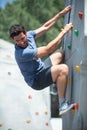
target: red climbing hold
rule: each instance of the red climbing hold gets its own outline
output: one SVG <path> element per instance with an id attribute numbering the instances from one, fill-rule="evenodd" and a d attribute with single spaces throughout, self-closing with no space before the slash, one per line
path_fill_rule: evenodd
<path id="1" fill-rule="evenodd" d="M 30 95 L 27 97 L 30 99 L 32 99 L 32 96 Z"/>
<path id="2" fill-rule="evenodd" d="M 78 103 L 75 103 L 74 106 L 77 111 L 79 108 L 79 107 Z"/>
<path id="3" fill-rule="evenodd" d="M 39 112 L 35 112 L 35 115 L 39 115 Z"/>
<path id="4" fill-rule="evenodd" d="M 47 127 L 49 124 L 48 122 L 45 123 Z"/>
<path id="5" fill-rule="evenodd" d="M 80 11 L 78 14 L 78 15 L 81 20 L 83 16 L 83 12 Z"/>

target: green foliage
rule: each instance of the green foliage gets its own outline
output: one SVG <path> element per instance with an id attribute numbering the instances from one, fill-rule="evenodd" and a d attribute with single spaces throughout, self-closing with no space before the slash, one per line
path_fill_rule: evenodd
<path id="1" fill-rule="evenodd" d="M 8 41 L 12 41 L 9 37 L 9 29 L 11 25 L 19 23 L 25 26 L 26 30 L 28 30 L 35 29 L 39 27 L 45 22 L 51 18 L 58 12 L 64 8 L 64 1 L 58 0 L 50 0 L 52 1 L 46 0 L 13 0 L 13 2 L 11 3 L 7 3 L 4 9 L 0 8 L 0 38 L 4 39 Z M 54 28 L 49 31 L 45 34 L 37 41 L 39 47 L 41 45 L 46 45 L 49 41 L 56 37 L 60 31 L 63 25 L 63 18 L 61 18 L 54 27 Z"/>

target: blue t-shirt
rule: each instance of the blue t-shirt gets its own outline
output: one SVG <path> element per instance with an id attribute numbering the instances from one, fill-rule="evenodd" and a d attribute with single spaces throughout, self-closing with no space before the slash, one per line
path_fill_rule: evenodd
<path id="1" fill-rule="evenodd" d="M 40 58 L 39 58 L 35 60 L 33 60 L 33 57 L 35 57 L 37 53 L 37 47 L 35 42 L 35 38 L 34 40 L 36 33 L 35 35 L 35 31 L 29 31 L 27 32 L 28 46 L 26 48 L 22 48 L 16 45 L 18 44 L 15 44 L 15 58 L 20 69 L 23 76 L 25 80 L 29 86 L 32 86 L 34 79 L 35 75 L 39 73 L 40 71 L 44 69 L 44 64 L 41 60 Z"/>

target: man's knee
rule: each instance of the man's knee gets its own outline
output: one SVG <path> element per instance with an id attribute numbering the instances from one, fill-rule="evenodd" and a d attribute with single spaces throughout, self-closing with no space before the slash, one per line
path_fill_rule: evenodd
<path id="1" fill-rule="evenodd" d="M 69 72 L 69 69 L 67 65 L 65 64 L 61 64 L 61 72 L 62 74 L 67 76 Z"/>
<path id="2" fill-rule="evenodd" d="M 64 50 L 60 49 L 56 51 L 60 53 L 61 53 L 61 54 L 63 57 L 65 53 Z"/>

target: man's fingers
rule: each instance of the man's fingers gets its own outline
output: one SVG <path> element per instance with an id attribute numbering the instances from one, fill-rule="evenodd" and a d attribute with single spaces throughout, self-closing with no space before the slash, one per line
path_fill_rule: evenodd
<path id="1" fill-rule="evenodd" d="M 64 30 L 66 33 L 73 28 L 73 24 L 71 23 L 67 24 L 66 23 L 66 27 L 65 25 Z"/>
<path id="2" fill-rule="evenodd" d="M 69 10 L 73 9 L 72 8 L 71 5 L 69 5 L 64 9 Z"/>

